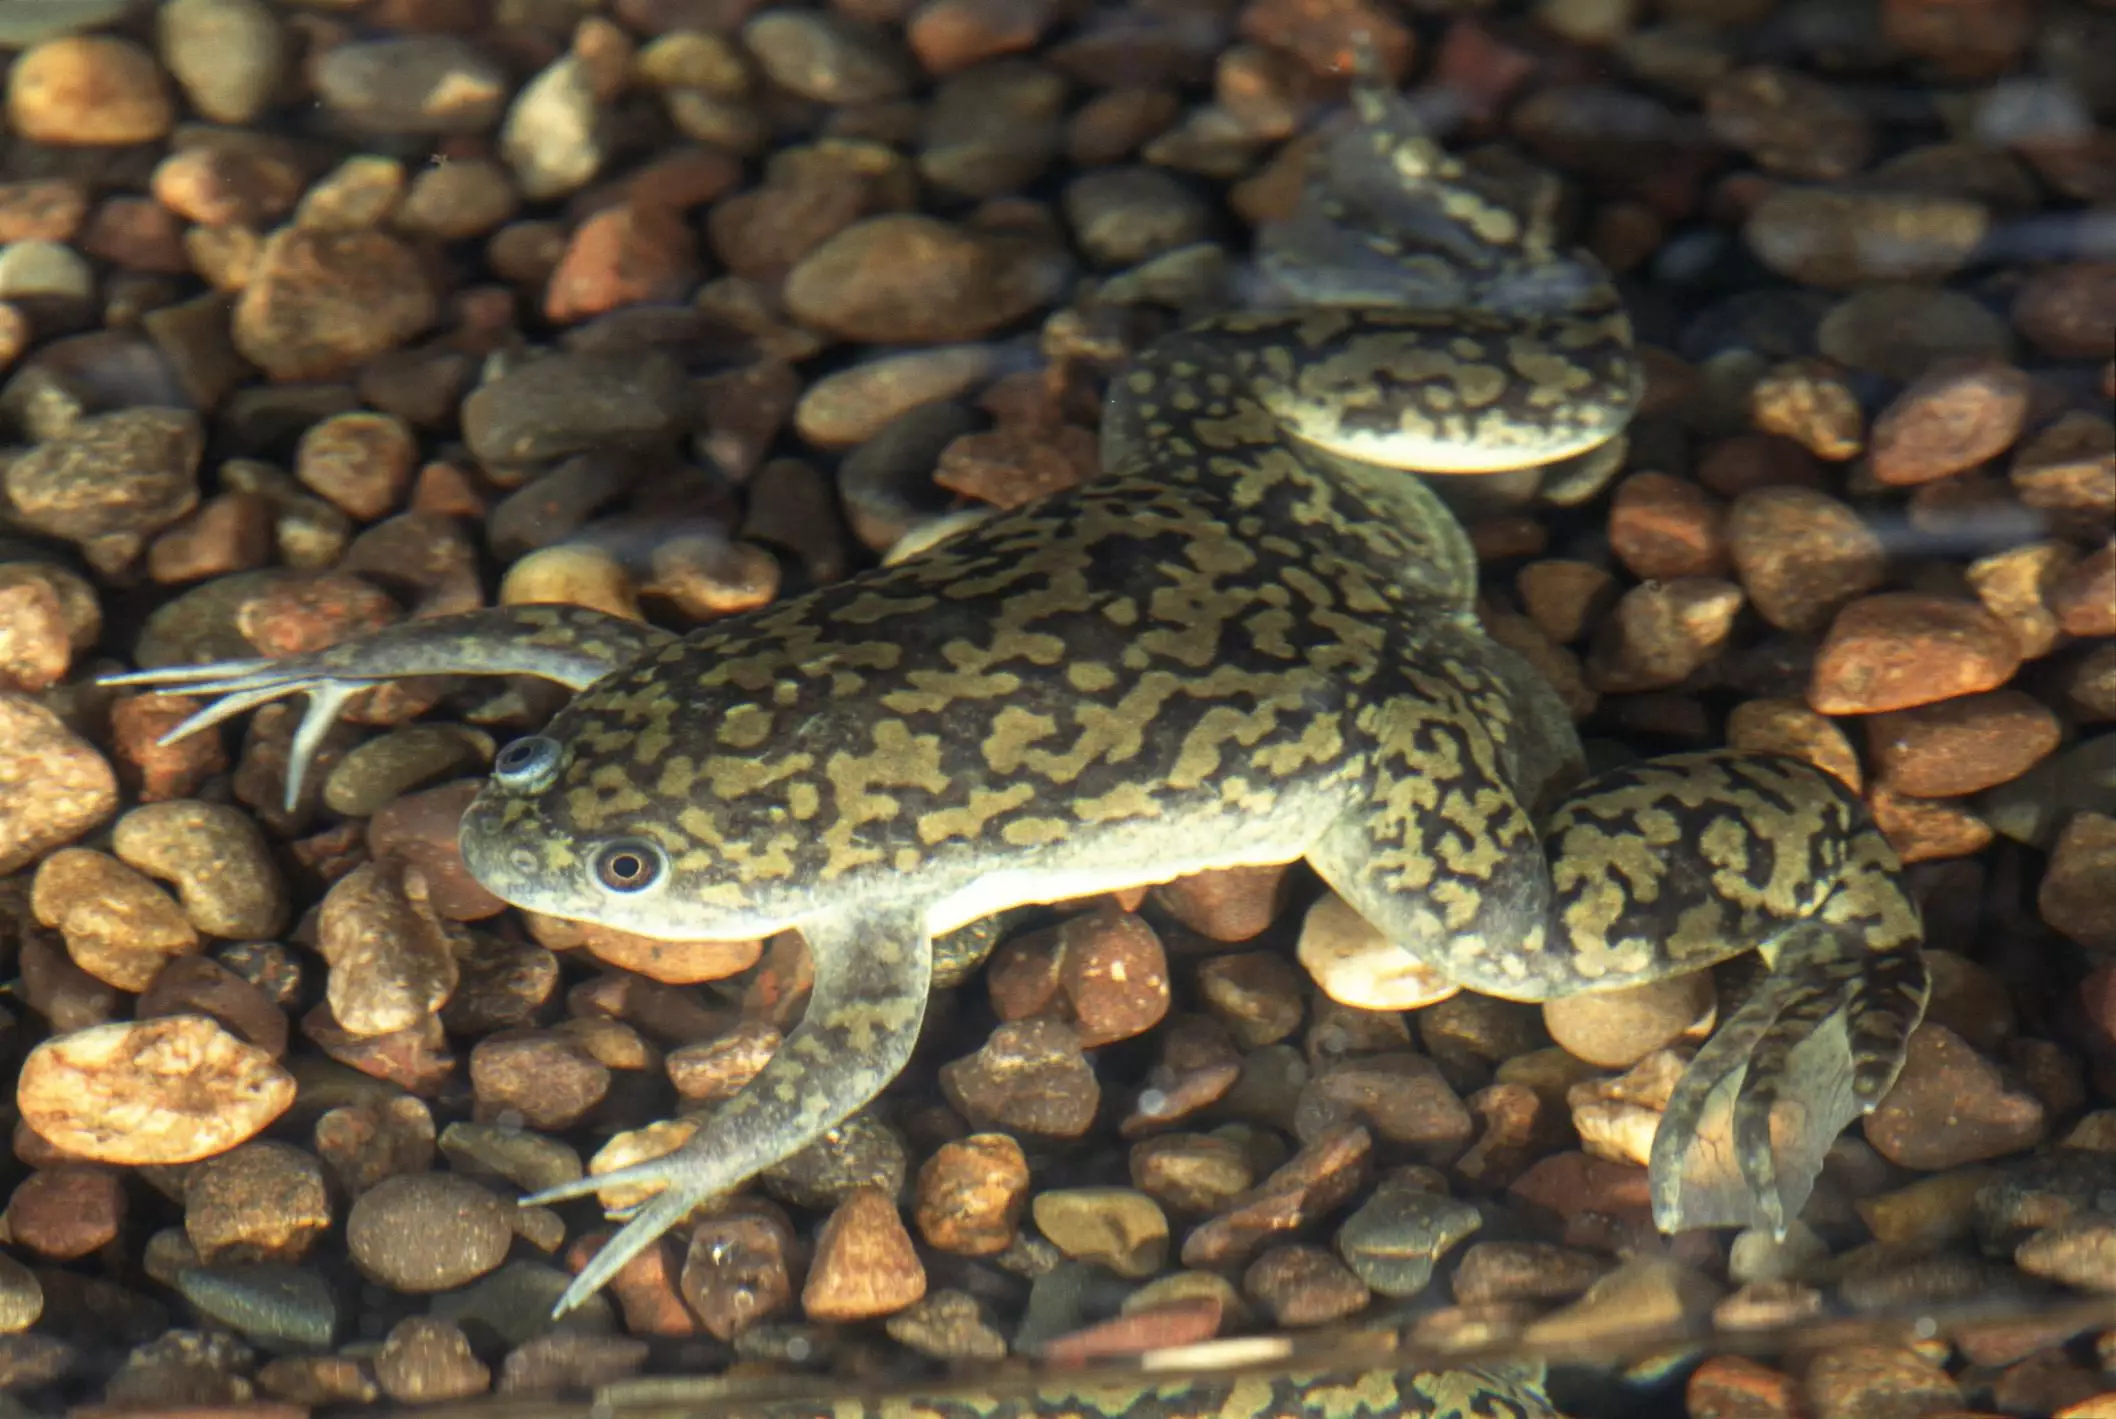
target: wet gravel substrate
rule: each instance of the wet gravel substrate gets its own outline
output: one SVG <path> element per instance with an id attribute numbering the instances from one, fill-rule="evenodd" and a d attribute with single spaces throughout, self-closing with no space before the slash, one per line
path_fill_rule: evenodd
<path id="1" fill-rule="evenodd" d="M 101 1413 L 270 1403 L 269 1411 L 563 1392 L 668 1371 L 903 1376 L 1017 1356 L 1069 1362 L 1230 1335 L 1380 1319 L 1427 1341 L 1595 1342 L 1656 1321 L 1752 1328 L 1980 1301 L 2000 1314 L 1941 1340 L 1909 1327 L 1674 1371 L 1661 1400 L 1694 1416 L 2116 1415 L 2116 1334 L 2051 1317 L 2061 1301 L 2116 1291 L 2116 368 L 2116 4 L 2025 0 L 1462 0 L 1158 0 L 1115 12 L 1038 0 L 850 0 L 816 11 L 733 0 L 172 0 L 0 6 L 8 123 L 0 204 L 0 934 L 20 1076 L 0 1271 L 0 1408 Z M 409 616 L 554 599 L 687 627 L 841 575 L 968 507 L 1011 506 L 1094 474 L 1097 391 L 1130 348 L 1239 291 L 1248 226 L 1285 211 L 1352 34 L 1415 86 L 1445 88 L 1454 144 L 1502 143 L 1567 178 L 1569 228 L 1622 276 L 1649 356 L 1647 404 L 1622 445 L 1557 475 L 1453 483 L 1485 563 L 1486 623 L 1554 680 L 1601 757 L 1728 743 L 1804 756 L 1858 788 L 1912 868 L 1929 920 L 1936 997 L 1895 1092 L 1840 1144 L 1791 1235 L 1652 1232 L 1641 1164 L 1666 1092 L 1716 1010 L 1708 979 L 1534 1008 L 1464 995 L 1425 1005 L 1302 870 L 1225 873 L 965 931 L 914 1068 L 875 1108 L 669 1240 L 557 1327 L 549 1303 L 610 1231 L 594 1208 L 520 1209 L 517 1195 L 658 1151 L 755 1073 L 800 1013 L 806 968 L 798 942 L 660 944 L 505 909 L 463 871 L 453 829 L 494 750 L 558 703 L 548 685 L 406 681 L 358 704 L 291 812 L 281 805 L 291 710 L 159 748 L 188 701 L 94 688 L 102 670 L 309 649 Z"/>

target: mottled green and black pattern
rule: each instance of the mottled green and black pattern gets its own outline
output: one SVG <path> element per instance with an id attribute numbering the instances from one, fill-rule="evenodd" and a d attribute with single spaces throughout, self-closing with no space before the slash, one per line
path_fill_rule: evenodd
<path id="1" fill-rule="evenodd" d="M 745 1402 L 744 1410 L 758 1419 L 1563 1419 L 1543 1395 L 1536 1369 L 1477 1367 L 1446 1371 L 1336 1370 L 1072 1385 L 1051 1380 L 1019 1396 L 934 1395 L 872 1400 Z"/>
<path id="2" fill-rule="evenodd" d="M 1567 458 L 1613 438 L 1636 407 L 1641 379 L 1621 305 L 1597 266 L 1556 246 L 1547 178 L 1510 205 L 1501 184 L 1440 154 L 1393 95 L 1362 86 L 1359 125 L 1326 146 L 1309 203 L 1263 253 L 1287 308 L 1213 317 L 1155 342 L 1111 385 L 1100 478 L 845 582 L 675 637 L 586 612 L 517 607 L 423 620 L 292 661 L 150 672 L 133 679 L 227 697 L 194 724 L 297 691 L 310 694 L 309 745 L 346 696 L 381 679 L 438 672 L 542 674 L 580 691 L 540 734 L 510 745 L 460 827 L 464 860 L 481 883 L 516 906 L 671 940 L 739 939 L 794 928 L 806 939 L 817 982 L 804 1020 L 762 1072 L 669 1155 L 539 1194 L 547 1202 L 620 1185 L 661 1188 L 567 1291 L 569 1308 L 706 1199 L 738 1187 L 866 1105 L 905 1065 L 929 996 L 933 935 L 1001 911 L 1235 866 L 1304 860 L 1407 961 L 1500 997 L 1532 1001 L 1653 981 L 1761 950 L 1770 970 L 1683 1075 L 1654 1144 L 1654 1213 L 1662 1227 L 1781 1221 L 1810 1185 L 1829 1138 L 1891 1083 L 1925 1000 L 1919 925 L 1888 848 L 1838 782 L 1802 762 L 1725 753 L 1660 760 L 1582 781 L 1582 747 L 1555 692 L 1475 620 L 1476 563 L 1464 532 L 1425 483 L 1398 470 L 1470 474 Z M 1464 1388 L 1411 1413 L 1502 1415 L 1510 1393 L 1449 1370 L 1386 1400 Z M 1271 1399 L 1277 1414 L 1366 1413 L 1319 1380 Z M 1237 1413 L 1235 1391 L 1182 1408 L 1081 1408 L 1094 1417 Z"/>

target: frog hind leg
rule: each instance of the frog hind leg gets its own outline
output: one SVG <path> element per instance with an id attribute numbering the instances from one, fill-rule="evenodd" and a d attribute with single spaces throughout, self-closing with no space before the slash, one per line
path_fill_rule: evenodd
<path id="1" fill-rule="evenodd" d="M 682 1146 L 660 1158 L 560 1185 L 522 1199 L 523 1205 L 542 1205 L 616 1187 L 659 1186 L 663 1189 L 576 1276 L 553 1310 L 559 1316 L 581 1304 L 701 1203 L 739 1187 L 751 1177 L 805 1147 L 869 1103 L 903 1070 L 919 1037 L 931 981 L 932 949 L 923 908 L 876 908 L 860 902 L 800 925 L 814 969 L 814 985 L 803 1020 L 754 1079 L 710 1116 Z"/>
<path id="2" fill-rule="evenodd" d="M 286 801 L 291 810 L 318 744 L 349 699 L 381 682 L 430 675 L 529 675 L 579 690 L 675 642 L 669 631 L 584 607 L 552 604 L 502 607 L 406 621 L 311 652 L 274 659 L 253 659 L 148 668 L 102 677 L 100 685 L 212 697 L 211 701 L 165 734 L 161 743 L 174 742 L 266 703 L 301 693 L 309 701 L 294 739 L 287 772 Z"/>
<path id="3" fill-rule="evenodd" d="M 1304 854 L 1319 876 L 1406 958 L 1468 988 L 1516 1000 L 1539 1000 L 1567 988 L 1569 977 L 1547 971 L 1551 885 L 1534 821 L 1516 795 L 1516 759 L 1491 732 L 1511 714 L 1500 683 L 1462 663 L 1450 664 L 1429 647 L 1424 667 L 1406 667 L 1399 693 L 1362 704 L 1352 715 L 1349 740 L 1363 771 L 1348 781 L 1348 804 Z"/>
<path id="4" fill-rule="evenodd" d="M 1669 978 L 1756 948 L 1769 968 L 1761 983 L 1698 1053 L 1673 1092 L 1654 1141 L 1650 1168 L 1656 1225 L 1665 1231 L 1761 1221 L 1782 1232 L 1790 1193 L 1803 1199 L 1837 1130 L 1877 1105 L 1898 1074 L 1909 1034 L 1922 1017 L 1929 986 L 1920 951 L 1923 929 L 1893 853 L 1850 790 L 1826 773 L 1795 759 L 1722 751 L 1656 759 L 1599 775 L 1561 803 L 1544 837 L 1557 894 L 1553 927 L 1584 992 Z M 1728 1138 L 1706 1140 L 1708 1118 L 1724 1108 Z M 1729 1152 L 1742 1197 L 1729 1201 L 1724 1154 Z"/>

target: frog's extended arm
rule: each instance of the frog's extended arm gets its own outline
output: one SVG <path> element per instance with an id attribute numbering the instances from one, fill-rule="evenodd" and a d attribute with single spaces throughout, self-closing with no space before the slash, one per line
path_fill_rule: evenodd
<path id="1" fill-rule="evenodd" d="M 814 986 L 802 1021 L 755 1079 L 713 1113 L 684 1145 L 660 1158 L 551 1188 L 522 1199 L 522 1206 L 542 1205 L 615 1187 L 650 1185 L 662 1188 L 582 1270 L 558 1302 L 553 1314 L 563 1315 L 600 1289 L 626 1264 L 704 1203 L 805 1147 L 869 1103 L 906 1065 L 919 1036 L 931 984 L 932 954 L 924 901 L 856 902 L 799 927 L 814 967 Z"/>
<path id="2" fill-rule="evenodd" d="M 158 667 L 101 677 L 98 684 L 214 697 L 211 701 L 165 734 L 161 742 L 173 742 L 266 703 L 296 694 L 307 695 L 308 706 L 293 741 L 287 773 L 287 803 L 294 803 L 318 743 L 351 697 L 385 681 L 432 675 L 524 675 L 547 679 L 578 691 L 678 639 L 672 632 L 588 608 L 552 604 L 503 607 L 407 621 L 312 652 L 276 659 L 256 659 Z"/>

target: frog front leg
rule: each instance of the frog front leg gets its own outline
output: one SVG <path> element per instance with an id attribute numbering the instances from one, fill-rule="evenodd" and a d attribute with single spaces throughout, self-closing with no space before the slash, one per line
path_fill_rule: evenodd
<path id="1" fill-rule="evenodd" d="M 799 926 L 813 964 L 814 986 L 802 1021 L 754 1079 L 708 1118 L 682 1146 L 662 1157 L 561 1185 L 523 1199 L 523 1205 L 542 1205 L 616 1187 L 657 1186 L 662 1189 L 589 1262 L 558 1301 L 553 1315 L 563 1315 L 605 1285 L 617 1272 L 699 1206 L 805 1147 L 869 1103 L 905 1068 L 918 1038 L 931 984 L 932 952 L 924 905 L 896 906 L 851 902 Z"/>
<path id="2" fill-rule="evenodd" d="M 587 608 L 556 603 L 493 608 L 403 622 L 311 652 L 275 659 L 253 659 L 151 668 L 102 677 L 98 684 L 214 697 L 211 702 L 166 733 L 161 742 L 170 743 L 271 701 L 302 693 L 309 701 L 291 747 L 286 792 L 290 811 L 319 742 L 350 698 L 380 682 L 429 675 L 530 675 L 579 690 L 677 640 L 673 632 Z"/>

